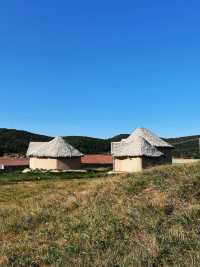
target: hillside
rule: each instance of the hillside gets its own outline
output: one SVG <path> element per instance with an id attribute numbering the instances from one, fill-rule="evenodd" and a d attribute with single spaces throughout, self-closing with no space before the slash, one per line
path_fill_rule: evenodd
<path id="1" fill-rule="evenodd" d="M 190 136 L 175 138 L 170 138 L 166 140 L 175 147 L 174 151 L 173 152 L 174 156 L 178 157 L 187 158 L 200 158 L 199 147 L 199 143 L 200 135 L 195 135 L 197 136 Z"/>
<path id="2" fill-rule="evenodd" d="M 0 155 L 7 153 L 14 153 L 25 154 L 27 150 L 28 145 L 30 141 L 48 141 L 52 139 L 52 137 L 41 135 L 35 134 L 25 131 L 18 130 L 12 129 L 8 129 L 0 128 Z M 110 139 L 103 139 L 90 137 L 80 136 L 64 136 L 65 140 L 85 154 L 95 154 L 110 153 L 110 143 L 113 141 L 119 141 L 123 138 L 127 137 L 129 135 L 120 135 L 114 137 Z"/>
<path id="3" fill-rule="evenodd" d="M 30 132 L 13 129 L 10 129 L 0 128 L 0 155 L 2 155 L 4 153 L 14 153 L 25 154 L 29 143 L 31 141 L 49 141 L 51 138 L 47 136 L 36 134 L 30 133 Z"/>
<path id="4" fill-rule="evenodd" d="M 95 267 L 126 266 L 156 267 L 163 266 L 191 266 L 196 267 L 200 266 L 200 241 L 199 236 L 200 206 L 200 164 L 194 165 L 169 166 L 154 168 L 143 173 L 125 176 L 115 176 L 108 178 L 78 179 L 64 180 L 64 174 L 59 180 L 59 174 L 52 174 L 47 181 L 39 181 L 40 174 L 35 174 L 36 182 L 32 181 L 21 183 L 12 180 L 0 187 L 0 219 L 1 231 L 0 266 L 7 267 L 15 266 L 22 267 L 35 266 L 39 267 L 46 266 L 81 266 Z M 4 177 L 11 174 L 3 174 Z M 0 182 L 2 178 L 0 174 Z"/>
<path id="5" fill-rule="evenodd" d="M 0 129 L 0 155 L 7 153 L 16 153 L 25 154 L 30 141 L 46 141 L 51 140 L 52 137 L 30 133 L 30 132 L 11 129 Z M 110 143 L 114 141 L 119 141 L 124 138 L 128 138 L 128 134 L 121 134 L 108 139 L 104 139 L 88 137 L 80 136 L 64 136 L 65 140 L 77 148 L 85 154 L 95 154 L 110 153 Z M 200 136 L 186 136 L 188 137 L 173 138 L 165 139 L 175 147 L 173 151 L 173 155 L 177 157 L 194 158 L 200 158 L 199 151 L 199 140 Z"/>
<path id="6" fill-rule="evenodd" d="M 87 154 L 98 154 L 109 153 L 110 149 L 110 143 L 108 140 L 104 139 L 94 138 L 90 137 L 78 136 L 64 136 L 65 140 L 73 146 L 79 149 L 82 153 Z"/>

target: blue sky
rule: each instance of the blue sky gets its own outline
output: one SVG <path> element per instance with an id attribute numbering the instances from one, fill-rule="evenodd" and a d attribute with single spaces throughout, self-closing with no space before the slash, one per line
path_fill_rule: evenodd
<path id="1" fill-rule="evenodd" d="M 159 134 L 167 137 L 200 134 L 200 31 L 200 1 L 172 0 L 165 1 L 155 0 L 126 0 L 122 1 L 112 0 L 75 0 L 71 1 L 61 0 L 14 0 L 0 1 L 0 127 L 23 129 L 39 133 L 52 135 L 84 135 L 100 137 L 108 137 L 121 133 L 127 133 L 139 126 L 147 127 Z"/>

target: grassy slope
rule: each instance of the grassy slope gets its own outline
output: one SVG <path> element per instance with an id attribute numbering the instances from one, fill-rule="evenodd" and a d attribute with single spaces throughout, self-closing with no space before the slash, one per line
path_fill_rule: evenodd
<path id="1" fill-rule="evenodd" d="M 92 266 L 178 266 L 200 266 L 200 228 L 199 224 L 200 218 L 200 164 L 192 165 L 158 167 L 140 174 L 88 180 L 59 180 L 20 183 L 9 185 L 0 185 L 0 266 Z"/>
<path id="2" fill-rule="evenodd" d="M 0 173 L 0 186 L 6 184 L 13 184 L 17 182 L 32 181 L 47 181 L 47 182 L 60 180 L 87 179 L 105 177 L 106 175 L 107 170 L 105 167 L 105 170 L 97 170 L 99 171 L 91 170 L 87 171 L 87 173 L 80 173 L 82 172 L 76 173 L 71 172 L 63 173 L 44 172 L 40 172 L 34 171 L 27 174 L 23 173 L 19 172 L 21 171 L 15 172 L 10 172 Z"/>

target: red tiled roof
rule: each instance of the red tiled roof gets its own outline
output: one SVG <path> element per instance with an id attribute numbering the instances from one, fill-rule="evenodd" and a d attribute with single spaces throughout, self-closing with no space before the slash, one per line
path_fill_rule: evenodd
<path id="1" fill-rule="evenodd" d="M 81 163 L 86 164 L 112 164 L 112 157 L 111 155 L 97 154 L 90 154 L 92 155 L 87 154 L 89 155 L 84 155 L 81 159 Z"/>
<path id="2" fill-rule="evenodd" d="M 112 164 L 112 157 L 111 155 L 97 154 L 89 154 L 87 155 L 83 155 L 85 156 L 81 157 L 81 163 L 84 164 L 101 164 L 99 165 L 108 164 Z M 9 166 L 28 166 L 29 164 L 29 159 L 25 158 L 10 158 L 0 157 L 0 165 Z"/>
<path id="3" fill-rule="evenodd" d="M 1 157 L 0 160 L 0 165 L 4 164 L 2 165 L 6 166 L 28 166 L 29 164 L 29 160 L 25 158 L 9 158 Z"/>

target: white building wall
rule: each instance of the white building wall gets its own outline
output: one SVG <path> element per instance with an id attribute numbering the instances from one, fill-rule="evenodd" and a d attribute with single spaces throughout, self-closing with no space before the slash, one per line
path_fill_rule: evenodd
<path id="1" fill-rule="evenodd" d="M 34 169 L 32 170 L 39 169 L 50 170 L 57 169 L 57 159 L 45 158 L 30 158 L 30 169 Z"/>
<path id="2" fill-rule="evenodd" d="M 44 158 L 30 158 L 30 169 L 36 170 L 34 169 L 52 170 L 65 170 L 76 169 L 80 169 L 81 161 L 80 157 L 76 157 L 78 158 L 68 158 L 62 159 Z"/>
<path id="3" fill-rule="evenodd" d="M 142 171 L 142 158 L 138 157 L 129 157 L 125 158 L 114 158 L 114 171 L 117 172 L 138 172 Z"/>

